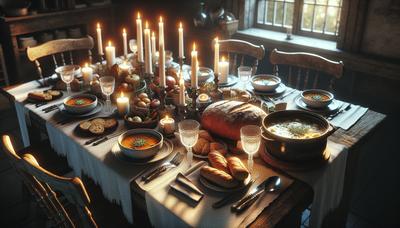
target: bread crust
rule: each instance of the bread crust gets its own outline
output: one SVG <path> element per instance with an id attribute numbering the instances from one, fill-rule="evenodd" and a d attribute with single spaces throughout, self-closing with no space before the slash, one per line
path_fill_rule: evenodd
<path id="1" fill-rule="evenodd" d="M 213 167 L 219 170 L 223 171 L 227 173 L 230 173 L 227 162 L 224 156 L 220 153 L 216 151 L 213 151 L 208 154 L 208 159 L 212 167 Z"/>
<path id="2" fill-rule="evenodd" d="M 216 185 L 226 188 L 232 188 L 237 187 L 238 183 L 232 176 L 225 172 L 214 168 L 209 166 L 203 166 L 200 171 L 200 175 L 206 179 L 207 180 Z"/>
<path id="3" fill-rule="evenodd" d="M 242 162 L 238 157 L 230 157 L 225 160 L 227 160 L 227 164 L 230 172 L 235 179 L 242 181 L 246 179 L 249 175 L 249 172 L 245 166 Z"/>

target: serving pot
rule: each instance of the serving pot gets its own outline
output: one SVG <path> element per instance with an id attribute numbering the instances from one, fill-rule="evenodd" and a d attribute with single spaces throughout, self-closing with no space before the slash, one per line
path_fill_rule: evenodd
<path id="1" fill-rule="evenodd" d="M 334 129 L 330 123 L 323 117 L 317 114 L 305 111 L 297 110 L 286 110 L 282 111 L 278 111 L 270 114 L 265 117 L 262 122 L 262 136 L 264 140 L 267 151 L 272 155 L 279 159 L 290 162 L 297 162 L 315 160 L 324 158 L 323 154 L 327 144 L 327 139 L 334 131 Z M 282 137 L 267 130 L 270 125 L 289 120 L 296 120 L 304 120 L 305 122 L 318 124 L 322 132 L 319 137 L 304 139 L 297 139 Z"/>

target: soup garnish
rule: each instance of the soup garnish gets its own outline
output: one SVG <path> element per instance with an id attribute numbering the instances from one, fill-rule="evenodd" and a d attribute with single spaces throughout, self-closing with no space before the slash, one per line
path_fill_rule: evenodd
<path id="1" fill-rule="evenodd" d="M 77 98 L 72 98 L 67 101 L 66 103 L 71 106 L 81 106 L 91 104 L 93 101 L 93 99 L 85 97 L 75 97 Z"/>
<path id="2" fill-rule="evenodd" d="M 305 122 L 298 119 L 294 119 L 296 120 L 288 120 L 281 122 L 272 124 L 271 126 L 267 128 L 270 132 L 276 135 L 287 138 L 298 139 L 304 139 L 315 138 L 321 136 L 323 132 L 317 124 Z"/>
<path id="3" fill-rule="evenodd" d="M 129 135 L 124 138 L 123 139 L 121 143 L 124 147 L 140 150 L 142 150 L 150 148 L 157 144 L 159 141 L 160 140 L 156 137 L 152 135 L 148 134 L 131 134 L 133 135 Z"/>
<path id="4" fill-rule="evenodd" d="M 327 95 L 322 93 L 307 93 L 303 96 L 306 97 L 308 99 L 318 101 L 328 101 L 330 98 L 331 97 Z"/>
<path id="5" fill-rule="evenodd" d="M 272 78 L 256 78 L 254 82 L 257 84 L 262 85 L 272 85 L 277 83 L 277 80 Z"/>

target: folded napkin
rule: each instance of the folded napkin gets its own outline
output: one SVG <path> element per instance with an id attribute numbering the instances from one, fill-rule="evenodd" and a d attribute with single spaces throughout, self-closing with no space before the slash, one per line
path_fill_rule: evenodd
<path id="1" fill-rule="evenodd" d="M 170 184 L 171 189 L 172 189 L 184 197 L 192 201 L 193 201 L 194 205 L 193 206 L 197 205 L 198 202 L 203 198 L 204 194 L 201 190 L 194 185 L 188 178 L 181 173 L 179 173 L 176 178 L 175 181 Z"/>
<path id="2" fill-rule="evenodd" d="M 339 127 L 345 130 L 347 130 L 351 128 L 368 110 L 368 108 L 362 107 L 358 105 L 351 105 L 350 109 L 339 114 L 330 121 L 332 125 L 336 126 L 334 127 Z M 342 106 L 342 107 L 346 107 L 346 103 Z"/>

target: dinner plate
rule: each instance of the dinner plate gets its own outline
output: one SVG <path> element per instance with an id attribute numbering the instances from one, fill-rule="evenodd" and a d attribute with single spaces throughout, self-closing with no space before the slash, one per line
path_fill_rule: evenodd
<path id="1" fill-rule="evenodd" d="M 281 84 L 274 90 L 266 92 L 267 91 L 260 91 L 256 90 L 253 88 L 254 93 L 257 95 L 273 96 L 274 95 L 282 94 L 287 88 L 283 83 L 279 83 Z"/>
<path id="2" fill-rule="evenodd" d="M 60 93 L 61 94 L 57 96 L 53 96 L 51 100 L 39 100 L 31 98 L 28 95 L 27 100 L 28 102 L 36 104 L 37 103 L 46 103 L 57 100 L 58 99 L 62 97 L 63 97 L 63 92 L 59 90 L 56 91 L 59 91 Z M 49 90 L 54 90 L 56 89 L 49 89 L 42 91 L 45 92 Z"/>
<path id="3" fill-rule="evenodd" d="M 204 159 L 208 159 L 208 155 L 199 155 L 195 153 L 193 153 L 193 156 L 197 158 Z M 215 141 L 223 145 L 226 150 L 228 150 L 228 147 L 226 143 L 220 140 Z"/>
<path id="4" fill-rule="evenodd" d="M 69 112 L 65 109 L 64 105 L 62 103 L 59 107 L 60 113 L 61 113 L 66 116 L 76 118 L 82 118 L 91 116 L 98 113 L 102 110 L 103 106 L 103 103 L 99 101 L 97 104 L 97 105 L 92 111 L 85 113 L 80 114 L 76 114 Z"/>
<path id="5" fill-rule="evenodd" d="M 111 116 L 103 116 L 99 117 L 95 117 L 88 120 L 83 120 L 78 123 L 75 128 L 74 131 L 75 134 L 80 137 L 89 137 L 98 136 L 107 135 L 114 132 L 118 127 L 119 123 L 118 119 L 115 118 Z M 87 131 L 83 130 L 79 127 L 80 125 L 80 123 L 87 121 L 91 121 L 98 118 L 103 119 L 115 119 L 116 121 L 116 125 L 108 129 L 105 129 L 103 133 L 101 134 L 97 134 L 91 133 L 88 129 Z"/>
<path id="6" fill-rule="evenodd" d="M 148 159 L 134 159 L 123 154 L 120 149 L 117 141 L 116 143 L 115 143 L 111 150 L 111 151 L 116 158 L 122 161 L 127 162 L 133 164 L 137 164 L 142 165 L 157 162 L 166 158 L 173 152 L 173 143 L 169 140 L 164 138 L 163 143 L 163 145 L 159 152 L 154 156 Z"/>
<path id="7" fill-rule="evenodd" d="M 218 192 L 227 193 L 231 192 L 235 192 L 241 190 L 247 186 L 251 181 L 252 178 L 250 174 L 247 179 L 246 179 L 237 186 L 238 187 L 232 188 L 225 188 L 217 185 L 209 181 L 203 177 L 201 175 L 199 178 L 200 183 L 205 187 L 211 190 Z"/>
<path id="8" fill-rule="evenodd" d="M 337 111 L 343 104 L 344 103 L 334 99 L 327 107 L 323 108 L 312 108 L 306 105 L 302 99 L 302 98 L 303 97 L 299 96 L 295 98 L 295 102 L 298 107 L 304 110 L 311 111 L 309 112 L 324 113 L 331 113 Z"/>

